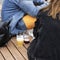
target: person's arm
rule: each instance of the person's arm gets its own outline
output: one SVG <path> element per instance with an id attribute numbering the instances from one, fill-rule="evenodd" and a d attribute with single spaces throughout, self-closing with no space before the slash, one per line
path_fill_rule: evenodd
<path id="1" fill-rule="evenodd" d="M 44 3 L 44 0 L 33 0 L 34 5 L 37 5 L 35 6 L 40 5 Z"/>
<path id="2" fill-rule="evenodd" d="M 33 3 L 32 1 L 21 1 L 19 5 L 20 8 L 26 13 L 32 16 L 36 16 L 39 10 Z"/>
<path id="3" fill-rule="evenodd" d="M 10 0 L 14 2 L 12 3 L 14 3 L 20 7 L 21 9 L 22 10 L 26 13 L 32 16 L 37 16 L 37 14 L 42 8 L 43 10 L 43 8 L 48 6 L 48 4 L 43 4 L 39 6 L 35 6 L 33 3 L 33 1 L 21 0 Z"/>
<path id="4" fill-rule="evenodd" d="M 35 6 L 32 1 L 21 1 L 19 5 L 21 9 L 27 13 L 32 16 L 37 16 L 37 13 L 42 9 L 48 6 L 50 4 L 46 3 L 45 3 L 39 6 Z"/>

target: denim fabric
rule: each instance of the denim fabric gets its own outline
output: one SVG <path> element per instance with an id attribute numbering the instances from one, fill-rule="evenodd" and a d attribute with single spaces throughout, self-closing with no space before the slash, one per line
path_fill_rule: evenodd
<path id="1" fill-rule="evenodd" d="M 19 22 L 19 20 L 22 18 L 23 15 L 24 15 L 24 13 L 22 13 L 22 11 L 19 12 L 13 16 L 13 17 L 10 23 L 9 27 L 10 29 L 9 30 L 10 30 L 11 34 L 15 35 L 15 34 L 18 34 L 24 31 L 24 30 L 26 30 L 26 27 L 25 24 L 23 23 L 23 21 Z M 22 23 L 20 24 L 22 26 L 22 28 L 25 28 L 25 29 L 19 29 L 16 26 L 18 22 L 20 23 Z M 19 16 L 18 16 L 19 15 Z M 22 25 L 21 24 L 22 24 Z"/>
<path id="2" fill-rule="evenodd" d="M 18 22 L 16 27 L 19 29 L 24 30 L 26 30 L 27 29 L 25 23 L 22 22 L 25 22 L 21 19 L 22 20 L 18 20 L 20 21 Z M 19 22 L 20 22 L 20 23 L 19 24 Z M 23 28 L 22 29 L 22 27 L 23 27 Z"/>
<path id="3" fill-rule="evenodd" d="M 44 3 L 44 0 L 33 0 L 33 3 L 36 5 L 40 5 Z"/>
<path id="4" fill-rule="evenodd" d="M 3 21 L 9 20 L 12 16 L 21 11 L 23 11 L 24 14 L 27 13 L 30 14 L 31 16 L 36 16 L 40 9 L 44 8 L 45 7 L 45 5 L 42 5 L 42 7 L 40 5 L 39 8 L 37 8 L 38 6 L 36 6 L 33 4 L 33 1 L 31 1 L 30 0 L 28 1 L 28 0 L 4 0 L 3 7 L 2 7 L 2 14 L 1 15 L 2 15 L 2 19 Z M 46 5 L 47 6 L 47 5 Z M 19 16 L 19 15 L 18 16 Z"/>
<path id="5" fill-rule="evenodd" d="M 47 1 L 45 0 L 33 0 L 33 2 L 40 3 L 45 3 Z"/>
<path id="6" fill-rule="evenodd" d="M 17 22 L 19 27 L 20 24 L 23 26 L 24 23 L 23 21 L 21 22 L 18 20 L 21 20 L 21 18 L 26 14 L 30 14 L 28 15 L 35 16 L 36 18 L 38 11 L 39 13 L 39 9 L 40 10 L 48 5 L 49 4 L 43 4 L 40 6 L 36 6 L 34 5 L 32 0 L 4 0 L 2 8 L 2 14 L 1 12 L 2 20 L 3 21 L 7 21 L 12 20 L 14 21 L 11 21 L 10 26 L 10 30 L 11 32 L 14 31 L 13 33 L 17 34 L 17 32 L 15 31 L 19 31 L 17 28 L 16 30 L 16 26 Z M 20 33 L 21 31 L 26 30 L 26 27 L 24 26 L 25 29 L 23 29 L 23 27 L 21 28 L 24 30 L 22 30 L 20 29 Z M 15 17 L 15 18 L 14 19 L 14 17 Z M 19 21 L 19 24 L 18 22 Z"/>

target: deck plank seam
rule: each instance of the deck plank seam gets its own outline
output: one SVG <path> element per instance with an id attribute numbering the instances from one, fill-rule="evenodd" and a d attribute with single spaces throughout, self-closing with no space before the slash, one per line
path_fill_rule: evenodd
<path id="1" fill-rule="evenodd" d="M 0 53 L 4 60 L 6 60 L 4 56 L 0 50 Z"/>
<path id="2" fill-rule="evenodd" d="M 18 49 L 14 43 L 13 42 L 12 40 L 11 42 L 15 47 L 17 50 L 22 56 L 25 60 L 26 60 L 26 59 Z"/>
<path id="3" fill-rule="evenodd" d="M 8 47 L 6 47 L 10 53 L 14 60 L 17 60 L 15 58 L 11 52 Z"/>
<path id="4" fill-rule="evenodd" d="M 23 43 L 24 48 L 27 50 L 27 48 Z"/>

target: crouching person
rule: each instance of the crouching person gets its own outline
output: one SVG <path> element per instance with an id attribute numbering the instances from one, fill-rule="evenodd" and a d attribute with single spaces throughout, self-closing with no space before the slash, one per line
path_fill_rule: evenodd
<path id="1" fill-rule="evenodd" d="M 48 3 L 44 3 L 45 4 L 39 5 L 39 6 L 36 6 L 34 4 L 33 1 L 28 1 L 28 0 L 4 0 L 4 2 L 3 2 L 3 7 L 2 7 L 2 21 L 6 22 L 6 21 L 9 22 L 10 21 L 10 24 L 9 24 L 9 30 L 10 30 L 10 32 L 12 35 L 16 35 L 25 31 L 25 30 L 30 29 L 34 27 L 34 23 L 36 21 L 36 16 L 37 16 L 37 14 L 39 12 L 39 10 L 45 7 L 48 5 Z M 31 21 L 33 21 L 31 22 Z M 29 25 L 29 24 L 31 24 Z M 30 25 L 32 25 L 30 26 Z"/>
<path id="2" fill-rule="evenodd" d="M 25 0 L 22 1 L 22 0 L 4 0 L 4 2 L 3 2 L 3 6 L 2 6 L 2 13 L 1 12 L 2 22 L 4 22 L 1 26 L 1 27 L 0 27 L 1 31 L 0 31 L 0 46 L 2 46 L 5 45 L 11 39 L 11 37 L 21 33 L 27 30 L 27 29 L 31 29 L 34 28 L 35 25 L 34 24 L 36 20 L 37 13 L 40 11 L 40 9 L 44 8 L 45 7 L 48 5 L 48 3 L 44 3 L 44 4 L 37 6 L 34 5 L 33 1 L 28 1 L 28 0 L 25 1 Z M 3 31 L 3 33 L 1 33 Z M 9 37 L 7 38 L 7 37 Z M 5 22 L 6 22 L 6 23 Z M 5 24 L 4 23 L 5 23 Z"/>

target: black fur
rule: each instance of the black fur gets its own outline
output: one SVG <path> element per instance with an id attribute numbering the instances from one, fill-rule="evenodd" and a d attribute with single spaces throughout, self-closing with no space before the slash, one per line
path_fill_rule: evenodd
<path id="1" fill-rule="evenodd" d="M 9 32 L 9 30 L 8 23 L 6 22 L 0 22 L 0 47 L 4 46 L 11 38 L 11 36 Z"/>
<path id="2" fill-rule="evenodd" d="M 29 60 L 60 60 L 60 22 L 58 18 L 56 19 L 51 18 L 53 17 L 48 17 L 46 13 L 47 12 L 42 12 L 44 13 L 39 13 L 37 18 L 38 18 L 35 24 L 35 27 L 33 33 L 35 37 L 35 38 L 30 45 L 28 49 L 28 53 L 27 51 L 28 55 Z"/>

